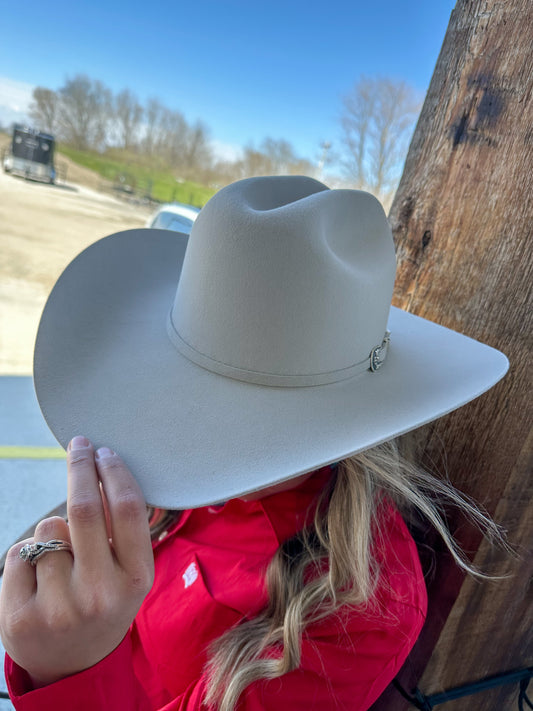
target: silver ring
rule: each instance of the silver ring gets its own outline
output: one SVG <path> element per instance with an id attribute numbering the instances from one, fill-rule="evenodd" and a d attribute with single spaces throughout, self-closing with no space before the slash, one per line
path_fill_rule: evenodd
<path id="1" fill-rule="evenodd" d="M 47 542 L 36 542 L 32 544 L 27 544 L 23 546 L 19 552 L 19 557 L 33 566 L 35 566 L 38 559 L 49 552 L 66 550 L 72 553 L 72 545 L 64 540 L 54 539 Z"/>

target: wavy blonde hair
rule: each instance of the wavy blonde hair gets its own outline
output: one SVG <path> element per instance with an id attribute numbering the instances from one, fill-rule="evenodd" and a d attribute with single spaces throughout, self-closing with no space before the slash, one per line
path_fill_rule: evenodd
<path id="1" fill-rule="evenodd" d="M 257 617 L 244 621 L 227 631 L 213 643 L 206 668 L 208 682 L 205 703 L 223 711 L 233 711 L 243 690 L 254 681 L 279 677 L 297 668 L 300 663 L 302 634 L 308 625 L 336 612 L 344 605 L 360 606 L 370 601 L 379 576 L 379 569 L 371 551 L 380 531 L 378 516 L 379 502 L 385 495 L 393 499 L 403 514 L 417 510 L 437 530 L 458 565 L 466 571 L 481 578 L 490 577 L 474 568 L 451 535 L 444 520 L 444 506 L 450 503 L 460 508 L 487 537 L 505 546 L 502 530 L 478 506 L 448 483 L 430 475 L 401 456 L 396 441 L 391 441 L 340 462 L 332 479 L 317 503 L 313 525 L 281 545 L 269 565 L 266 576 L 268 605 Z M 264 652 L 279 649 L 279 654 L 273 658 Z M 159 525 L 166 524 L 164 514 Z"/>

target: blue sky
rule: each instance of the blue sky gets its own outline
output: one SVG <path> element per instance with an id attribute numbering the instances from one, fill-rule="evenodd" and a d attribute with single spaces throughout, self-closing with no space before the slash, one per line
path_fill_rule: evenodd
<path id="1" fill-rule="evenodd" d="M 115 92 L 128 87 L 143 101 L 153 96 L 172 109 L 180 110 L 190 122 L 200 119 L 209 126 L 211 137 L 221 150 L 251 144 L 257 145 L 267 136 L 289 140 L 299 155 L 316 161 L 322 141 L 338 142 L 341 100 L 360 75 L 378 75 L 406 81 L 423 95 L 428 87 L 455 0 L 359 1 L 270 0 L 269 4 L 252 0 L 138 3 L 133 0 L 78 2 L 31 2 L 24 4 L 4 3 L 2 10 L 2 41 L 0 45 L 0 122 L 10 121 L 17 112 L 23 113 L 35 84 L 57 90 L 67 78 L 81 72 L 100 80 Z"/>

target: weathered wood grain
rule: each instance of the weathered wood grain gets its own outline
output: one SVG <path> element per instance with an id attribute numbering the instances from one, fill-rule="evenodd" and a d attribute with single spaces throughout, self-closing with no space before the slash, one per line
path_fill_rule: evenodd
<path id="1" fill-rule="evenodd" d="M 493 674 L 533 664 L 531 643 L 533 623 L 530 580 L 533 565 L 527 551 L 532 539 L 532 409 L 533 223 L 533 3 L 529 0 L 459 0 L 452 16 L 389 216 L 399 255 L 394 304 L 495 346 L 507 353 L 512 367 L 504 380 L 481 398 L 423 431 L 426 456 L 445 469 L 453 483 L 479 501 L 509 530 L 509 539 L 521 547 L 522 559 L 514 563 L 482 543 L 478 532 L 451 513 L 450 524 L 477 564 L 496 574 L 512 567 L 515 576 L 506 581 L 483 583 L 463 579 L 446 555 L 438 556 L 437 572 L 429 583 L 430 612 L 425 630 L 401 678 L 408 688 L 417 681 L 426 695 Z M 503 711 L 516 707 L 516 689 L 505 688 L 437 707 L 446 711 Z M 374 708 L 392 711 L 407 708 L 396 692 L 389 692 Z"/>

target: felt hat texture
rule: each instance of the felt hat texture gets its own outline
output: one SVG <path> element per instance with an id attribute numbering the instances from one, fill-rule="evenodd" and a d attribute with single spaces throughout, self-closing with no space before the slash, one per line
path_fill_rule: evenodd
<path id="1" fill-rule="evenodd" d="M 395 256 L 391 231 L 380 203 L 365 191 L 332 190 L 308 177 L 284 176 L 246 179 L 221 189 L 202 209 L 189 236 L 165 230 L 141 229 L 123 231 L 95 242 L 74 259 L 59 278 L 44 309 L 35 345 L 34 382 L 42 413 L 55 436 L 64 448 L 73 435 L 84 434 L 97 446 L 110 446 L 124 458 L 139 482 L 149 504 L 167 508 L 188 508 L 221 502 L 287 480 L 369 448 L 440 417 L 482 394 L 504 376 L 509 364 L 503 353 L 458 333 L 390 306 L 395 274 Z"/>

